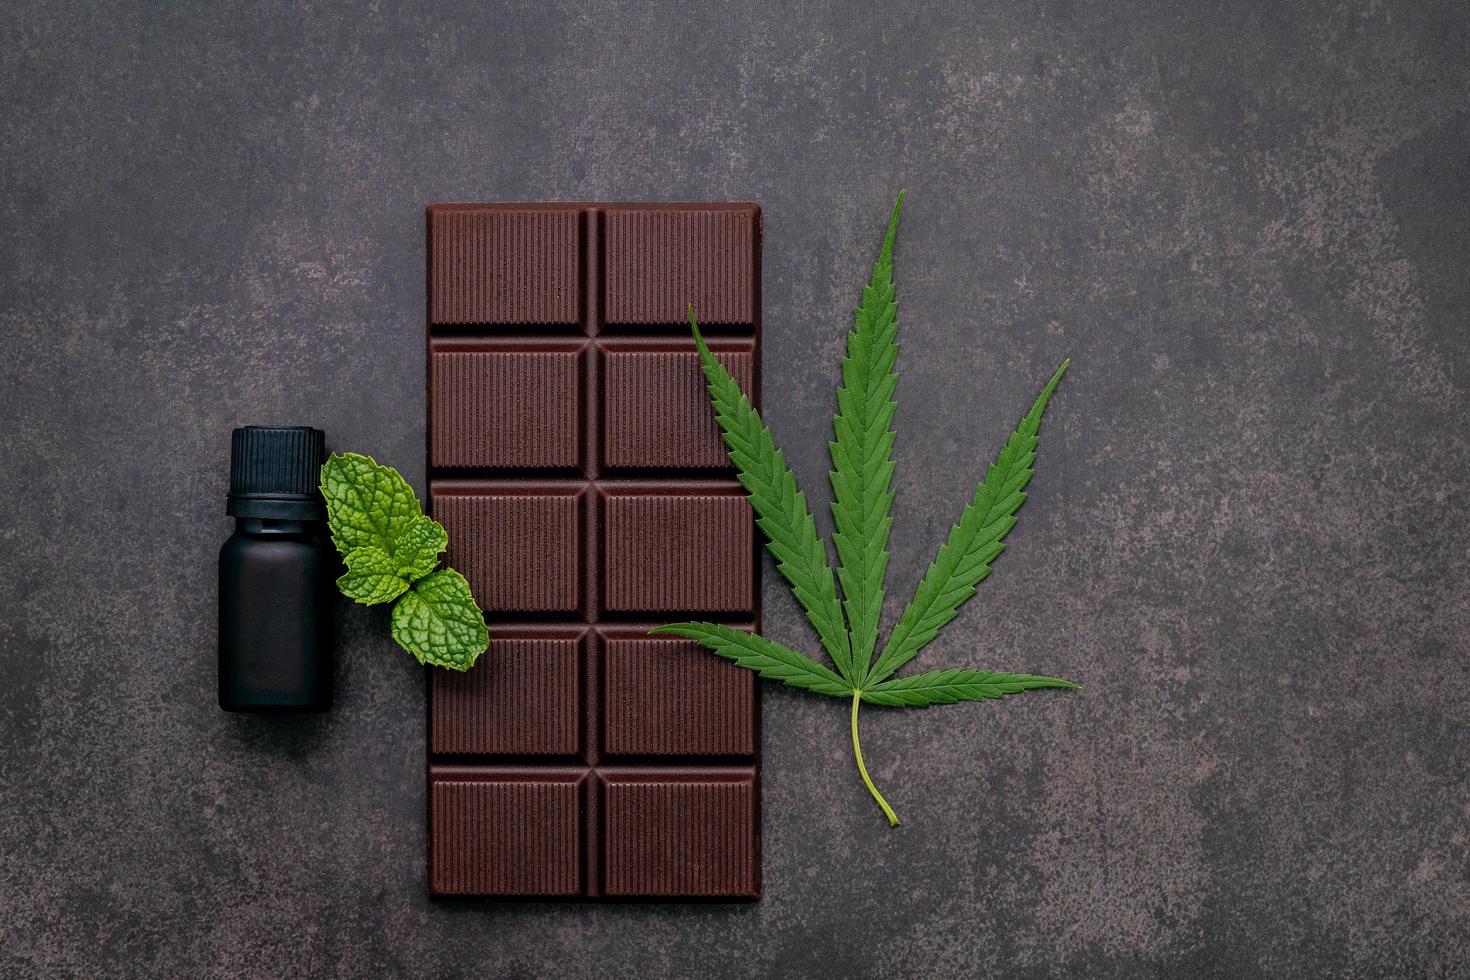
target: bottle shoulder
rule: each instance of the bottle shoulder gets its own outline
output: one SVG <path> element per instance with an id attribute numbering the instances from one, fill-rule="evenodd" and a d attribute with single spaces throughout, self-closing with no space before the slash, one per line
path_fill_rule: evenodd
<path id="1" fill-rule="evenodd" d="M 273 531 L 269 532 L 253 531 L 237 528 L 223 543 L 220 550 L 221 559 L 243 560 L 250 558 L 283 560 L 292 557 L 325 559 L 332 551 L 330 540 L 323 534 L 312 530 L 288 532 Z"/>

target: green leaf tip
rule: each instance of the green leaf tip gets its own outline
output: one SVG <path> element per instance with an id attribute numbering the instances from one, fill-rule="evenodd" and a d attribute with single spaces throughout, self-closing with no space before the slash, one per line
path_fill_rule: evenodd
<path id="1" fill-rule="evenodd" d="M 690 622 L 665 625 L 649 632 L 658 635 L 672 635 L 694 640 L 719 655 L 766 678 L 779 680 L 788 685 L 835 697 L 847 697 L 853 694 L 851 686 L 830 669 L 794 650 L 756 635 L 718 624 L 703 622 Z"/>
<path id="2" fill-rule="evenodd" d="M 412 488 L 396 470 L 378 463 L 369 456 L 353 453 L 331 454 L 321 468 L 320 487 L 327 506 L 329 526 L 334 544 L 343 555 L 356 548 L 374 547 L 392 555 L 396 543 L 411 521 L 422 514 L 420 503 Z"/>
<path id="3" fill-rule="evenodd" d="M 690 327 L 718 426 L 767 546 L 814 629 L 835 670 L 787 646 L 729 626 L 705 622 L 673 623 L 651 629 L 648 634 L 688 639 L 760 676 L 818 694 L 851 699 L 850 730 L 855 762 L 865 786 L 894 827 L 900 821 L 870 778 L 859 743 L 859 706 L 916 707 L 998 699 L 1038 689 L 1081 689 L 1075 682 L 1044 676 L 954 667 L 900 678 L 894 676 L 956 616 L 1002 552 L 1033 473 L 1041 419 L 1072 359 L 1064 358 L 993 459 L 881 648 L 876 641 L 882 616 L 892 523 L 898 334 L 893 254 L 905 192 L 899 191 L 847 337 L 830 446 L 835 573 L 802 491 L 768 428 L 700 332 L 693 303 L 687 305 Z"/>
<path id="4" fill-rule="evenodd" d="M 885 594 L 884 583 L 889 560 L 888 541 L 892 523 L 896 397 L 898 378 L 896 370 L 898 321 L 895 288 L 892 275 L 892 257 L 902 202 L 902 194 L 894 207 L 880 251 L 857 307 L 841 366 L 841 382 L 836 395 L 838 409 L 833 418 L 834 440 L 829 443 L 834 530 L 833 543 L 839 561 L 838 574 L 850 634 L 851 670 L 845 673 L 857 688 L 864 684 L 875 647 Z"/>
<path id="5" fill-rule="evenodd" d="M 919 584 L 867 678 L 869 684 L 883 681 L 919 653 L 957 614 L 960 606 L 975 594 L 976 588 L 990 573 L 995 559 L 1004 551 L 1004 538 L 1017 522 L 1015 514 L 1026 498 L 1025 489 L 1033 475 L 1040 421 L 1066 368 L 1067 361 L 1054 373 L 994 459 Z"/>
<path id="6" fill-rule="evenodd" d="M 340 591 L 355 602 L 369 606 L 397 601 L 391 615 L 391 631 L 396 642 L 422 662 L 461 671 L 468 669 L 489 646 L 488 629 L 467 581 L 454 569 L 436 569 L 449 541 L 443 526 L 425 514 L 413 489 L 397 470 L 360 453 L 331 454 L 321 469 L 321 491 L 328 507 L 328 523 L 334 545 L 343 556 L 346 572 L 336 580 Z"/>
<path id="7" fill-rule="evenodd" d="M 731 459 L 771 554 L 819 636 L 823 646 L 844 677 L 850 673 L 849 640 L 825 546 L 794 475 L 757 412 L 720 360 L 709 350 L 691 314 L 691 327 L 712 402 Z"/>
<path id="8" fill-rule="evenodd" d="M 1078 685 L 1061 679 L 1032 675 L 968 669 L 947 669 L 890 680 L 863 692 L 863 698 L 870 703 L 888 706 L 925 707 L 935 704 L 949 704 L 961 701 L 997 700 L 1023 691 L 1045 689 L 1079 689 Z"/>
<path id="9" fill-rule="evenodd" d="M 441 569 L 419 580 L 394 608 L 391 621 L 392 634 L 395 641 L 421 662 L 459 671 L 468 670 L 489 644 L 488 632 L 482 613 L 474 602 L 469 583 L 454 569 Z"/>

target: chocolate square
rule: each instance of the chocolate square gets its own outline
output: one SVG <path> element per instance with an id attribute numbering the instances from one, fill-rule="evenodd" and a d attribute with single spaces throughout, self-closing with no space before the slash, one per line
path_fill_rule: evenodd
<path id="1" fill-rule="evenodd" d="M 605 530 L 603 549 L 604 608 L 616 612 L 753 612 L 752 568 L 753 516 L 742 494 L 682 494 L 672 487 L 666 492 L 604 494 L 603 507 Z"/>
<path id="2" fill-rule="evenodd" d="M 754 325 L 759 281 L 757 266 L 758 215 L 747 209 L 692 205 L 659 207 L 611 206 L 607 209 L 604 230 L 605 322 L 609 324 L 688 324 L 688 306 L 692 303 L 700 323 Z"/>
<path id="3" fill-rule="evenodd" d="M 753 772 L 648 772 L 606 773 L 602 777 L 603 838 L 603 893 L 609 896 L 668 897 L 699 896 L 753 897 L 759 894 L 756 800 Z"/>
<path id="4" fill-rule="evenodd" d="M 581 349 L 482 349 L 444 346 L 430 354 L 431 465 L 438 468 L 555 469 L 577 470 L 580 461 L 581 389 Z"/>
<path id="5" fill-rule="evenodd" d="M 579 211 L 563 207 L 486 208 L 480 205 L 433 207 L 428 214 L 429 316 L 430 325 L 577 325 L 580 316 L 579 297 L 582 221 Z"/>
<path id="6" fill-rule="evenodd" d="M 610 469 L 727 469 L 732 467 L 710 403 L 706 382 L 693 342 L 658 349 L 608 350 L 603 354 L 603 464 Z M 749 342 L 716 343 L 712 351 L 746 392 L 751 391 L 754 363 L 754 345 Z"/>
<path id="7" fill-rule="evenodd" d="M 606 630 L 601 635 L 602 748 L 606 756 L 753 756 L 756 749 L 755 675 L 720 658 L 690 641 L 669 637 L 649 637 L 641 631 Z"/>
<path id="8" fill-rule="evenodd" d="M 467 577 L 474 594 L 486 613 L 521 612 L 576 612 L 581 606 L 580 513 L 584 490 L 550 488 L 509 492 L 488 488 L 484 492 L 432 493 L 432 511 L 448 532 L 447 562 Z"/>
<path id="9" fill-rule="evenodd" d="M 499 756 L 576 756 L 580 753 L 582 728 L 581 677 L 586 637 L 583 629 L 557 629 L 519 635 L 508 630 L 496 632 L 493 655 L 466 673 L 440 670 L 430 671 L 431 751 L 436 754 Z"/>
<path id="10" fill-rule="evenodd" d="M 430 892 L 439 895 L 527 896 L 573 896 L 582 892 L 582 786 L 586 775 L 560 772 L 431 770 L 430 795 Z"/>

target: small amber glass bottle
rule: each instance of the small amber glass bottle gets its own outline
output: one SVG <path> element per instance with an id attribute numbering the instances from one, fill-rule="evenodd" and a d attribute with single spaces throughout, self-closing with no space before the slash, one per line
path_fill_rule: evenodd
<path id="1" fill-rule="evenodd" d="M 236 518 L 236 532 L 223 544 L 219 559 L 219 626 L 218 671 L 220 708 L 229 711 L 279 713 L 327 711 L 332 705 L 334 579 L 338 562 L 327 532 L 325 506 L 318 489 L 320 468 L 325 459 L 325 434 L 314 427 L 250 427 L 233 430 L 231 476 L 227 512 Z"/>

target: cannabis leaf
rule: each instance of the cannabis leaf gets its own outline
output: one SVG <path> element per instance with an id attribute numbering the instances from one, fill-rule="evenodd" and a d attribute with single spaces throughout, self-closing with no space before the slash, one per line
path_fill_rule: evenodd
<path id="1" fill-rule="evenodd" d="M 836 582 L 805 498 L 769 430 L 730 374 L 707 348 L 690 305 L 690 323 L 719 425 L 768 547 L 815 630 L 836 671 L 797 651 L 757 635 L 706 622 L 669 623 L 650 632 L 688 638 L 760 676 L 828 696 L 851 698 L 850 723 L 855 762 L 866 787 L 895 827 L 900 822 L 867 773 L 858 736 L 859 704 L 911 707 L 995 699 L 1039 688 L 1077 688 L 1072 682 L 1049 677 L 956 668 L 897 678 L 893 676 L 947 625 L 988 575 L 1015 520 L 1034 470 L 1039 423 L 1069 362 L 1064 360 L 1002 447 L 927 570 L 875 661 L 892 522 L 896 393 L 897 323 L 892 253 L 904 195 L 900 194 L 848 336 L 830 451 L 837 568 Z"/>
<path id="2" fill-rule="evenodd" d="M 756 671 L 760 676 L 781 681 L 788 685 L 834 696 L 846 696 L 852 692 L 851 684 L 823 665 L 798 652 L 754 634 L 707 622 L 693 622 L 660 627 L 649 632 L 656 634 L 671 634 L 695 640 L 722 656 L 732 660 L 739 666 Z"/>
<path id="3" fill-rule="evenodd" d="M 728 371 L 710 352 L 697 328 L 691 307 L 691 325 L 711 397 L 728 451 L 734 462 L 769 549 L 815 629 L 825 650 L 845 677 L 852 677 L 849 643 L 825 547 L 816 530 L 815 523 L 782 452 L 775 445 L 770 432 Z"/>
<path id="4" fill-rule="evenodd" d="M 990 565 L 1004 549 L 1002 539 L 1017 522 L 1014 515 L 1025 499 L 1024 489 L 1032 477 L 1040 419 L 1057 385 L 1070 362 L 1064 360 L 988 469 L 985 477 L 930 566 L 867 678 L 870 683 L 881 682 L 910 660 L 957 614 L 959 606 L 973 595 L 978 584 L 990 573 Z"/>
<path id="5" fill-rule="evenodd" d="M 852 642 L 852 670 L 846 674 L 856 688 L 862 686 L 875 645 L 884 596 L 883 583 L 889 558 L 887 544 L 892 522 L 890 514 L 894 493 L 889 489 L 895 468 L 892 457 L 895 436 L 892 425 L 896 409 L 897 329 L 895 291 L 892 278 L 892 253 L 903 195 L 899 193 L 878 258 L 855 315 L 855 325 L 847 339 L 847 354 L 842 363 L 843 384 L 837 390 L 838 413 L 834 417 L 835 440 L 829 444 L 835 530 L 833 541 L 841 565 L 839 575 Z"/>
<path id="6" fill-rule="evenodd" d="M 461 671 L 469 669 L 489 645 L 488 630 L 466 580 L 454 569 L 435 570 L 449 541 L 442 525 L 422 513 L 421 506 L 409 483 L 395 470 L 360 454 L 333 454 L 321 468 L 321 491 L 327 503 L 328 521 L 334 544 L 342 554 L 347 571 L 336 581 L 342 593 L 360 604 L 373 605 L 397 601 L 391 616 L 392 636 L 421 662 Z"/>
<path id="7" fill-rule="evenodd" d="M 888 681 L 864 691 L 862 697 L 869 703 L 891 706 L 927 707 L 932 704 L 949 704 L 958 702 L 999 699 L 1006 695 L 1039 688 L 1068 688 L 1077 689 L 1078 685 L 1048 677 L 966 669 L 948 669 Z"/>

